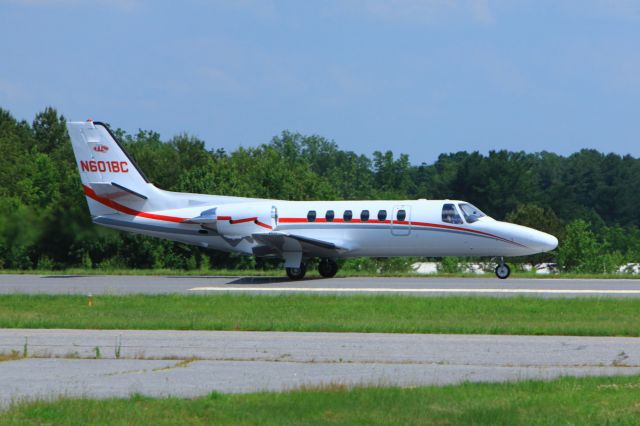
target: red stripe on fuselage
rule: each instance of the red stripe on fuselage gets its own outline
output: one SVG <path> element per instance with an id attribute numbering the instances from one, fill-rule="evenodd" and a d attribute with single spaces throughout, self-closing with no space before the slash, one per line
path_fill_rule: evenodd
<path id="1" fill-rule="evenodd" d="M 270 230 L 274 229 L 269 225 L 264 223 L 257 220 L 255 222 L 257 225 Z"/>
<path id="2" fill-rule="evenodd" d="M 83 188 L 85 195 L 102 204 L 115 210 L 129 215 L 151 219 L 178 223 L 188 219 L 186 218 L 172 216 L 162 215 L 135 210 L 104 197 L 99 196 L 94 190 L 87 186 L 83 185 Z M 253 221 L 257 225 L 270 230 L 273 228 L 269 225 L 257 220 L 257 217 L 255 217 L 232 220 L 231 216 L 219 216 L 217 220 L 228 220 L 232 224 L 244 223 Z"/>
<path id="3" fill-rule="evenodd" d="M 126 214 L 134 216 L 163 221 L 174 222 L 182 222 L 188 218 L 184 218 L 164 215 L 160 215 L 136 210 L 125 206 L 107 198 L 97 195 L 94 190 L 87 186 L 83 185 L 85 195 L 102 204 L 113 209 Z"/>
<path id="4" fill-rule="evenodd" d="M 129 215 L 156 220 L 178 223 L 186 220 L 189 218 L 161 215 L 135 210 L 104 197 L 97 195 L 94 190 L 87 186 L 83 185 L 85 195 L 102 204 L 115 210 Z M 448 225 L 413 221 L 396 221 L 395 224 L 437 228 L 454 230 L 487 236 L 505 242 L 523 247 L 527 247 L 526 246 L 486 232 Z M 314 222 L 310 222 L 305 218 L 280 218 L 279 223 L 359 223 L 382 224 L 390 224 L 391 220 L 374 220 L 362 221 L 358 219 L 354 219 L 351 221 L 344 221 L 344 219 L 336 218 L 332 221 L 328 221 L 324 218 L 317 218 Z M 232 220 L 231 216 L 218 216 L 217 220 L 227 220 L 232 224 L 246 223 L 252 221 L 257 225 L 267 229 L 274 229 L 269 225 L 259 221 L 255 217 Z"/>
<path id="5" fill-rule="evenodd" d="M 249 222 L 253 221 L 255 222 L 257 221 L 257 217 L 250 217 L 248 218 L 239 219 L 233 220 L 234 219 L 229 219 L 229 223 L 232 224 L 237 224 Z"/>
<path id="6" fill-rule="evenodd" d="M 278 221 L 282 223 L 305 223 L 309 221 L 305 218 L 279 218 Z"/>
<path id="7" fill-rule="evenodd" d="M 382 224 L 389 224 L 391 220 L 385 220 L 381 221 L 377 220 L 371 220 L 363 221 L 359 219 L 353 219 L 349 221 L 344 221 L 346 220 L 340 218 L 336 218 L 331 221 L 327 221 L 326 218 L 317 218 L 313 221 L 309 221 L 305 218 L 279 218 L 278 221 L 280 223 L 359 223 Z M 409 223 L 407 222 L 401 222 L 404 223 Z M 400 223 L 399 221 L 395 223 Z"/>
<path id="8" fill-rule="evenodd" d="M 272 230 L 272 226 L 269 225 L 260 221 L 259 221 L 257 217 L 252 217 L 240 219 L 234 219 L 233 220 L 231 216 L 218 216 L 217 219 L 223 221 L 221 220 L 229 221 L 229 224 L 233 225 L 238 224 L 250 222 L 254 222 L 257 225 L 267 229 Z"/>
<path id="9" fill-rule="evenodd" d="M 505 242 L 523 247 L 527 247 L 521 244 L 496 235 L 481 231 L 443 224 L 439 224 L 415 221 L 395 221 L 394 224 L 435 228 L 452 230 L 470 233 L 490 237 Z M 332 223 L 323 218 L 317 218 L 315 221 L 311 222 L 304 218 L 280 218 L 279 223 Z M 373 220 L 363 221 L 356 219 L 348 222 L 337 218 L 332 221 L 334 223 L 354 223 L 377 224 L 390 224 L 391 220 Z"/>
<path id="10" fill-rule="evenodd" d="M 523 245 L 514 241 L 512 241 L 496 235 L 481 231 L 470 229 L 454 226 L 449 225 L 439 224 L 420 222 L 411 222 L 412 225 L 448 229 L 459 231 L 468 232 L 476 234 L 490 237 L 509 243 L 523 247 L 527 247 Z"/>

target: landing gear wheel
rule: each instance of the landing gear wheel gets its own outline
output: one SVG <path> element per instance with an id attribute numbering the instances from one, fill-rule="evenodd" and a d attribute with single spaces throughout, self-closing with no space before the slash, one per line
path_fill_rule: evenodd
<path id="1" fill-rule="evenodd" d="M 325 278 L 331 278 L 335 276 L 338 270 L 338 266 L 336 262 L 332 259 L 322 259 L 319 264 L 318 269 L 321 276 Z"/>
<path id="2" fill-rule="evenodd" d="M 306 265 L 302 264 L 297 268 L 293 268 L 287 267 L 286 269 L 286 273 L 289 279 L 294 280 L 299 280 L 303 279 L 306 273 Z"/>
<path id="3" fill-rule="evenodd" d="M 505 279 L 509 277 L 511 272 L 510 268 L 507 264 L 503 263 L 501 263 L 495 268 L 495 272 L 496 276 L 500 279 Z"/>

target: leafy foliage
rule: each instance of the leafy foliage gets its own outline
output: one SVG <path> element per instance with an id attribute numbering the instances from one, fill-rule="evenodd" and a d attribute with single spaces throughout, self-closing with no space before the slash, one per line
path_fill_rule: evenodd
<path id="1" fill-rule="evenodd" d="M 317 135 L 308 136 L 284 131 L 268 143 L 227 153 L 221 149 L 208 149 L 203 141 L 185 133 L 165 141 L 154 131 L 140 130 L 135 136 L 118 129 L 117 134 L 152 182 L 167 190 L 241 196 L 302 200 L 325 199 L 384 199 L 449 198 L 471 201 L 496 219 L 504 219 L 543 230 L 559 236 L 561 244 L 557 252 L 530 258 L 534 261 L 552 260 L 556 255 L 563 269 L 580 272 L 610 271 L 620 263 L 640 261 L 640 200 L 635 193 L 640 184 L 640 159 L 586 150 L 564 157 L 547 152 L 535 153 L 492 151 L 487 154 L 462 152 L 443 154 L 432 164 L 412 165 L 407 155 L 396 156 L 392 151 L 374 152 L 372 157 L 341 150 L 334 142 Z M 117 268 L 121 267 L 203 269 L 214 267 L 241 268 L 270 267 L 272 263 L 104 229 L 91 224 L 63 117 L 54 108 L 48 107 L 36 115 L 32 123 L 16 120 L 7 110 L 0 110 L 0 268 L 75 267 Z M 406 267 L 406 260 L 375 260 L 348 260 L 350 266 L 368 270 L 393 270 Z"/>

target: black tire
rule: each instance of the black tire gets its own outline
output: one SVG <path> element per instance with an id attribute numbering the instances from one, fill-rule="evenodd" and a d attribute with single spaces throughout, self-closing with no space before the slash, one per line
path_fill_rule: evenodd
<path id="1" fill-rule="evenodd" d="M 318 269 L 321 276 L 325 278 L 331 278 L 335 276 L 338 270 L 338 266 L 334 259 L 322 259 L 319 264 Z"/>
<path id="2" fill-rule="evenodd" d="M 293 268 L 287 267 L 286 269 L 286 273 L 289 279 L 294 280 L 299 280 L 303 279 L 306 273 L 306 266 L 302 263 L 299 268 Z"/>
<path id="3" fill-rule="evenodd" d="M 511 272 L 510 267 L 506 264 L 500 264 L 495 268 L 495 272 L 496 276 L 500 279 L 505 279 L 509 277 Z"/>

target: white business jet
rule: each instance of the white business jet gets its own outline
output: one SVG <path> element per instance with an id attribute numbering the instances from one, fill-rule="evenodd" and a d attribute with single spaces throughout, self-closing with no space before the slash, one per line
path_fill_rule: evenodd
<path id="1" fill-rule="evenodd" d="M 152 236 L 224 251 L 269 258 L 283 259 L 288 277 L 294 280 L 302 279 L 306 274 L 305 260 L 320 257 L 319 272 L 323 277 L 333 277 L 339 269 L 335 259 L 364 256 L 379 257 L 410 256 L 490 256 L 500 259 L 494 273 L 503 280 L 510 275 L 510 268 L 502 258 L 510 256 L 522 256 L 553 250 L 559 242 L 554 236 L 526 227 L 494 220 L 469 203 L 457 200 L 288 201 L 172 192 L 159 189 L 150 182 L 125 151 L 105 124 L 89 120 L 85 122 L 71 122 L 67 124 L 89 209 L 94 223 L 119 230 Z"/>

